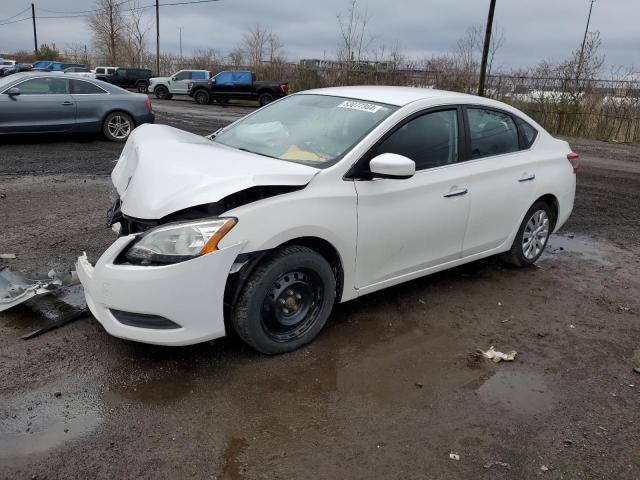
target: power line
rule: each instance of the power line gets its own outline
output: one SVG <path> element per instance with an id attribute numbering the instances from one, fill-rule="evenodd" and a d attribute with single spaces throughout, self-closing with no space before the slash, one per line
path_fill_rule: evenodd
<path id="1" fill-rule="evenodd" d="M 10 20 L 11 20 L 17 17 L 26 12 L 31 8 L 29 6 L 22 11 L 10 17 L 5 18 L 0 20 L 0 23 Z"/>
<path id="2" fill-rule="evenodd" d="M 20 22 L 27 20 L 31 20 L 31 16 L 29 16 L 21 19 L 0 23 L 0 26 L 7 25 Z"/>

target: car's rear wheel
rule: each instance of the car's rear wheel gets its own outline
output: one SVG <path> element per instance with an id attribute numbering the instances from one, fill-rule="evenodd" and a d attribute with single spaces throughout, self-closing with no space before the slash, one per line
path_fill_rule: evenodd
<path id="1" fill-rule="evenodd" d="M 210 97 L 208 92 L 204 90 L 198 90 L 194 95 L 194 99 L 198 104 L 205 105 L 209 103 L 210 101 Z"/>
<path id="2" fill-rule="evenodd" d="M 137 91 L 140 93 L 145 93 L 145 95 L 148 91 L 148 83 L 144 82 L 139 82 L 137 85 Z"/>
<path id="3" fill-rule="evenodd" d="M 510 251 L 502 255 L 503 260 L 512 265 L 519 267 L 525 267 L 534 264 L 542 254 L 545 248 L 553 227 L 552 214 L 550 207 L 545 201 L 538 201 L 528 210 L 516 235 Z"/>
<path id="4" fill-rule="evenodd" d="M 111 112 L 105 119 L 103 123 L 103 133 L 108 140 L 116 142 L 125 142 L 131 132 L 135 128 L 135 124 L 131 116 L 123 112 Z"/>
<path id="5" fill-rule="evenodd" d="M 234 328 L 240 337 L 252 347 L 264 354 L 279 354 L 299 348 L 316 337 L 327 321 L 336 298 L 336 281 L 332 270 L 326 259 L 315 251 L 303 246 L 291 245 L 277 251 L 259 266 L 244 286 L 231 315 Z"/>
<path id="6" fill-rule="evenodd" d="M 270 103 L 274 100 L 273 96 L 269 93 L 263 93 L 261 94 L 260 94 L 258 99 L 260 106 L 264 106 Z"/>
<path id="7" fill-rule="evenodd" d="M 154 89 L 154 93 L 156 97 L 157 98 L 163 100 L 167 100 L 171 99 L 172 96 L 169 91 L 167 87 L 163 86 L 159 86 Z"/>

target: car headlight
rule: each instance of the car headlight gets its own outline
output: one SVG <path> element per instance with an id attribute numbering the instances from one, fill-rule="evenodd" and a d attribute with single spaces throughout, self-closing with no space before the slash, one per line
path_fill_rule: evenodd
<path id="1" fill-rule="evenodd" d="M 136 263 L 176 263 L 210 253 L 217 250 L 218 243 L 237 222 L 236 218 L 219 218 L 213 219 L 169 224 L 154 228 L 143 234 L 139 240 L 130 247 L 126 254 L 127 259 Z"/>

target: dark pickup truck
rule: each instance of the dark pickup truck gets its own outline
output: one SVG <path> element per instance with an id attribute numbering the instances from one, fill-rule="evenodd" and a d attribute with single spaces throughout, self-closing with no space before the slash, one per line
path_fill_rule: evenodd
<path id="1" fill-rule="evenodd" d="M 105 81 L 122 88 L 127 89 L 132 88 L 141 93 L 147 93 L 152 73 L 149 69 L 130 68 L 117 68 L 113 74 L 96 74 L 97 79 Z"/>
<path id="2" fill-rule="evenodd" d="M 248 71 L 223 71 L 208 80 L 193 81 L 189 89 L 189 94 L 198 104 L 207 104 L 213 102 L 226 102 L 231 99 L 238 99 L 257 100 L 263 106 L 278 98 L 285 96 L 288 92 L 288 82 L 256 81 L 255 73 Z"/>

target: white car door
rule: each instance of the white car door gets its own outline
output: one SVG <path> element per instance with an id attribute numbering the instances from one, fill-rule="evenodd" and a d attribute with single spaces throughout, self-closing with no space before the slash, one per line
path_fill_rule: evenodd
<path id="1" fill-rule="evenodd" d="M 463 256 L 470 256 L 491 250 L 501 246 L 518 227 L 523 216 L 535 200 L 536 170 L 531 151 L 522 143 L 528 140 L 520 138 L 515 120 L 510 114 L 501 111 L 476 107 L 466 108 L 469 137 L 470 160 L 468 162 L 468 170 L 471 175 L 469 188 L 472 193 L 468 224 L 463 247 Z"/>
<path id="2" fill-rule="evenodd" d="M 170 89 L 171 93 L 176 94 L 189 94 L 189 86 L 191 82 L 192 78 L 192 70 L 183 70 L 178 72 L 171 78 Z"/>
<path id="3" fill-rule="evenodd" d="M 468 191 L 469 177 L 465 163 L 458 163 L 462 142 L 461 109 L 454 107 L 415 114 L 382 139 L 363 159 L 365 167 L 374 156 L 384 153 L 393 153 L 406 156 L 416 163 L 416 175 L 407 179 L 366 179 L 366 172 L 354 175 L 358 199 L 358 227 L 356 269 L 356 287 L 364 291 L 399 282 L 406 276 L 460 258 L 470 202 Z"/>

